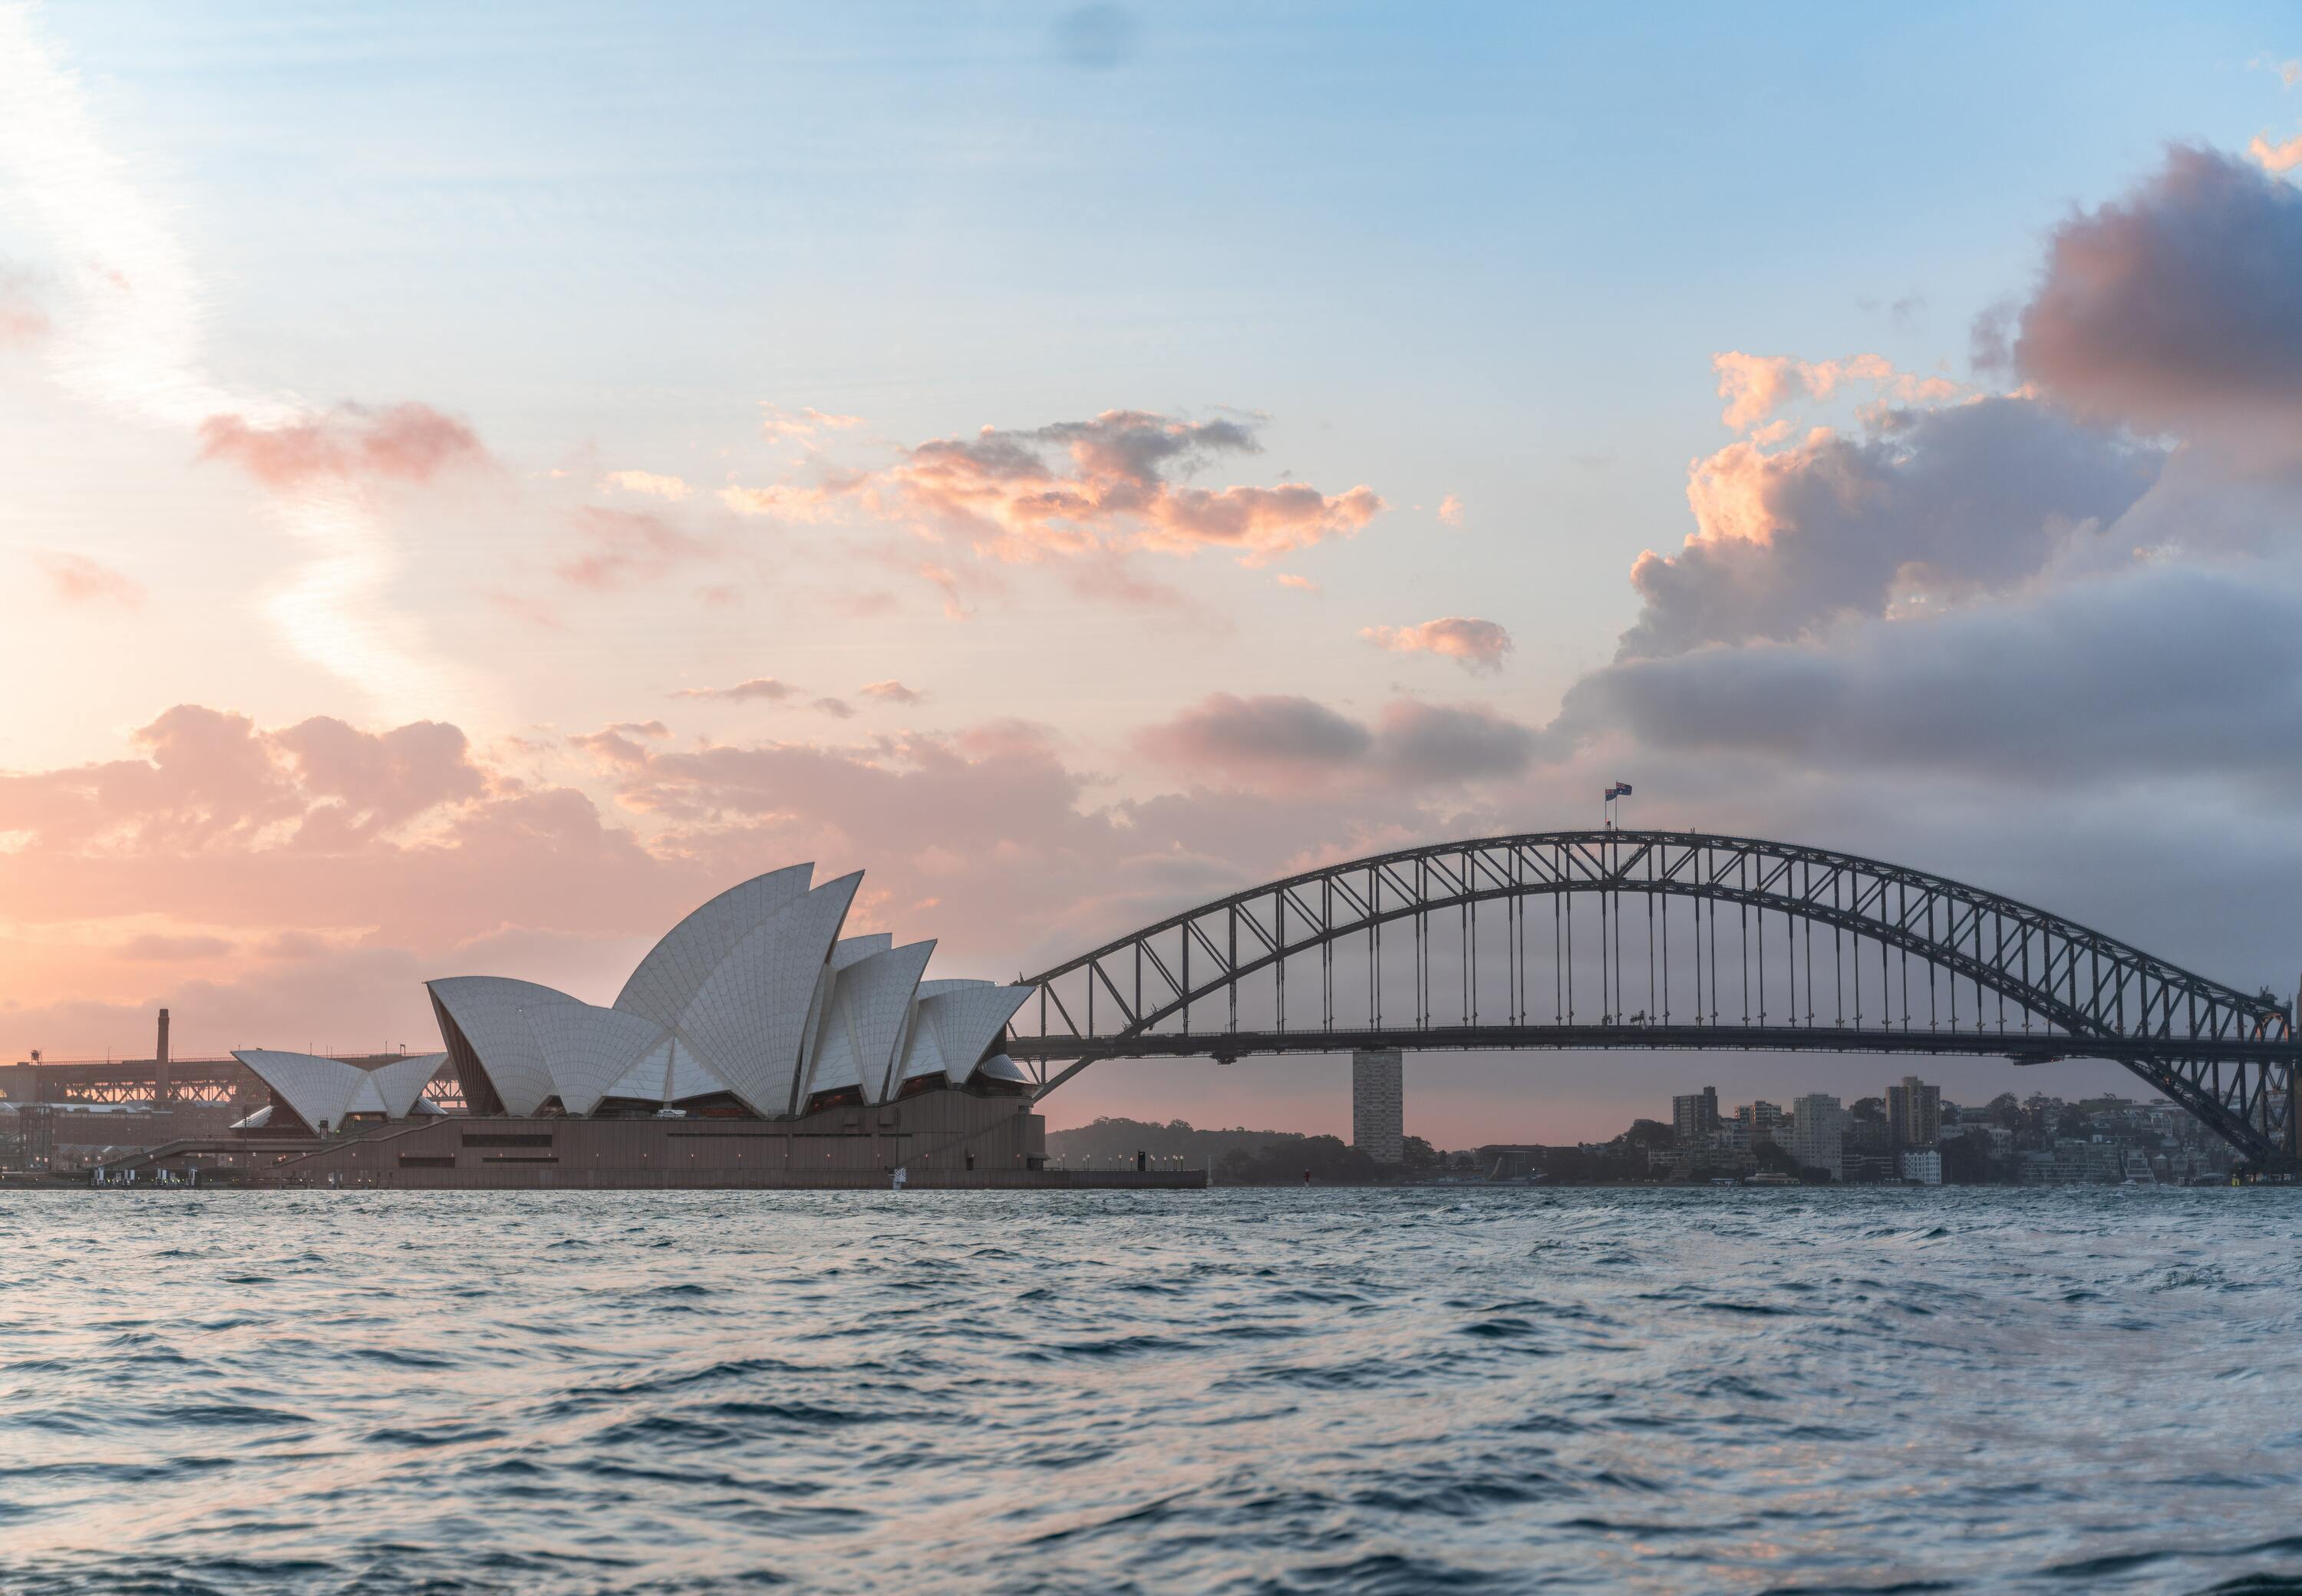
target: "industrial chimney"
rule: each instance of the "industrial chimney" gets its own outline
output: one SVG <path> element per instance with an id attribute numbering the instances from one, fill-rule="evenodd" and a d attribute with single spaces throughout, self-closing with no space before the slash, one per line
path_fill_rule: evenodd
<path id="1" fill-rule="evenodd" d="M 170 1063 L 170 1016 L 168 1008 L 163 1007 L 158 1012 L 155 1063 L 163 1067 Z"/>

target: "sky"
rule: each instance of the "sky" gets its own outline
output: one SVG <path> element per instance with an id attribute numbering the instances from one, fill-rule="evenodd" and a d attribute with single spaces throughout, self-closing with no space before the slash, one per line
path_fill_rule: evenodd
<path id="1" fill-rule="evenodd" d="M 0 729 L 0 1057 L 142 1055 L 167 1004 L 177 1048 L 433 1046 L 423 979 L 512 974 L 606 1002 L 656 935 L 725 886 L 791 861 L 869 871 L 850 928 L 939 937 L 936 972 L 1013 979 L 1182 908 L 1289 872 L 1407 843 L 1594 824 L 1607 784 L 1634 784 L 1627 820 L 1833 845 L 2029 900 L 2239 987 L 2296 988 L 2302 846 L 2302 29 L 2284 7 L 1599 8 L 1115 6 L 189 6 L 0 4 L 0 561 L 13 646 Z M 1726 1098 L 1874 1095 L 1901 1068 L 1867 1058 L 1533 1054 L 1413 1059 L 1407 1128 L 1442 1146 L 1603 1138 L 1705 1081 Z M 1346 1132 L 1345 1062 L 1104 1063 L 1046 1100 L 1051 1127 L 1110 1113 Z M 2114 1066 L 1945 1061 L 1924 1069 L 1953 1097 L 2138 1088 Z"/>

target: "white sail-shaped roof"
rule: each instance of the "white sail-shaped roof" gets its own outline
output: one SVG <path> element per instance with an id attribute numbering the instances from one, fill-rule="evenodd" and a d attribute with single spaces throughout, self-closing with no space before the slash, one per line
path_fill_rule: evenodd
<path id="1" fill-rule="evenodd" d="M 841 971 L 863 960 L 891 948 L 893 940 L 891 933 L 870 933 L 841 939 L 836 943 L 818 979 L 811 998 L 800 1065 L 800 1098 L 819 1088 L 808 1084 L 816 1073 L 815 1059 L 828 1022 L 834 983 Z"/>
<path id="2" fill-rule="evenodd" d="M 966 988 L 989 988 L 996 984 L 987 979 L 944 978 L 920 981 L 917 995 L 921 999 Z"/>
<path id="3" fill-rule="evenodd" d="M 535 1040 L 565 1113 L 587 1115 L 638 1061 L 665 1037 L 665 1027 L 651 1020 L 634 1013 L 571 1001 L 559 1004 L 535 1004 L 524 1009 L 524 1017 Z"/>
<path id="4" fill-rule="evenodd" d="M 888 1095 L 893 1097 L 909 1080 L 931 1076 L 941 1078 L 946 1068 L 934 1027 L 921 1021 L 920 1003 L 915 1003 L 908 1021 Z"/>
<path id="5" fill-rule="evenodd" d="M 686 916 L 650 951 L 625 985 L 613 1007 L 653 1020 L 667 1027 L 677 1024 L 703 986 L 741 941 L 808 894 L 814 865 L 807 863 L 762 874 L 721 894 Z"/>
<path id="6" fill-rule="evenodd" d="M 233 1049 L 233 1056 L 256 1073 L 311 1130 L 339 1127 L 351 1109 L 355 1096 L 366 1082 L 366 1071 L 340 1061 L 310 1054 L 264 1049 Z"/>
<path id="7" fill-rule="evenodd" d="M 842 938 L 834 946 L 828 966 L 835 972 L 844 970 L 863 959 L 888 951 L 894 945 L 892 933 L 870 933 Z"/>
<path id="8" fill-rule="evenodd" d="M 979 1078 L 1029 1085 L 1029 1078 L 1009 1054 L 1002 1053 L 984 1060 L 976 1071 Z"/>
<path id="9" fill-rule="evenodd" d="M 963 1083 L 1035 988 L 1026 986 L 1003 987 L 986 983 L 963 985 L 920 998 L 913 1025 L 914 1034 L 923 1029 L 932 1031 L 948 1082 Z"/>
<path id="10" fill-rule="evenodd" d="M 763 1116 L 778 1117 L 790 1113 L 818 982 L 861 878 L 860 871 L 815 888 L 752 929 L 728 952 L 677 1017 L 676 1029 L 740 1099 Z"/>
<path id="11" fill-rule="evenodd" d="M 1032 990 L 975 979 L 923 979 L 932 942 L 895 947 L 888 933 L 839 936 L 861 880 L 860 872 L 811 888 L 812 864 L 762 874 L 721 894 L 679 922 L 641 962 L 610 1010 L 590 1005 L 545 986 L 500 978 L 458 978 L 429 983 L 450 1057 L 466 1077 L 466 1096 L 476 1105 L 525 1117 L 554 1099 L 570 1115 L 592 1113 L 605 1098 L 668 1105 L 729 1093 L 761 1117 L 785 1118 L 818 1093 L 852 1088 L 876 1104 L 928 1079 L 958 1085 L 975 1076 L 1017 1082 L 1022 1072 L 993 1052 L 1003 1030 Z M 417 1104 L 432 1070 L 410 1059 L 347 1089 L 398 1118 Z M 351 1112 L 349 1095 L 334 1111 Z"/>
<path id="12" fill-rule="evenodd" d="M 704 1065 L 693 1048 L 683 1044 L 675 1033 L 661 1039 L 604 1094 L 608 1096 L 666 1105 L 728 1091 L 730 1086 Z"/>
<path id="13" fill-rule="evenodd" d="M 442 1052 L 405 1057 L 368 1071 L 390 1118 L 404 1118 L 416 1112 L 425 1088 L 449 1055 Z"/>
<path id="14" fill-rule="evenodd" d="M 851 1087 L 862 1088 L 867 1101 L 878 1102 L 886 1097 L 887 1071 L 902 1038 L 913 993 L 936 945 L 931 940 L 873 953 L 837 971 L 802 1100 L 815 1093 Z"/>
<path id="15" fill-rule="evenodd" d="M 558 1088 L 537 1037 L 526 1020 L 527 1010 L 555 1005 L 580 1005 L 579 999 L 537 983 L 497 977 L 461 977 L 433 980 L 426 983 L 445 1025 L 451 1022 L 468 1046 L 507 1113 L 516 1116 L 533 1115 Z"/>

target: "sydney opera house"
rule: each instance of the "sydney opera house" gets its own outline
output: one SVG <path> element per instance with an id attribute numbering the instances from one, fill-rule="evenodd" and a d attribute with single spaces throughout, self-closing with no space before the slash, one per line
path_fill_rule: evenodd
<path id="1" fill-rule="evenodd" d="M 692 912 L 657 944 L 604 1008 L 533 982 L 491 976 L 454 977 L 427 984 L 444 1049 L 369 1068 L 310 1054 L 243 1048 L 233 1054 L 270 1088 L 270 1104 L 235 1128 L 244 1138 L 281 1148 L 256 1173 L 266 1183 L 412 1187 L 887 1186 L 899 1169 L 909 1185 L 1040 1184 L 1045 1132 L 1024 1074 L 1001 1048 L 1008 1023 L 1032 988 L 979 980 L 925 979 L 933 941 L 895 945 L 888 935 L 841 936 L 861 873 L 813 886 L 811 865 L 797 865 L 744 882 Z M 442 1113 L 433 1088 L 450 1079 L 460 1088 L 463 1113 Z"/>

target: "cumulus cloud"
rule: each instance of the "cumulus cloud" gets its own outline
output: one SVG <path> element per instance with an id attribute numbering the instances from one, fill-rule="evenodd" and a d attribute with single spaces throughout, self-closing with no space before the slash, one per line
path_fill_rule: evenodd
<path id="1" fill-rule="evenodd" d="M 1442 523 L 1450 526 L 1461 526 L 1465 521 L 1466 508 L 1462 500 L 1454 493 L 1448 493 L 1443 497 L 1436 512 L 1437 518 Z"/>
<path id="2" fill-rule="evenodd" d="M 1260 452 L 1253 424 L 1227 418 L 1194 422 L 1150 412 L 1112 410 L 1090 419 L 1013 432 L 987 426 L 973 437 L 934 440 L 912 449 L 898 465 L 874 476 L 862 490 L 876 504 L 932 526 L 955 526 L 970 532 L 979 552 L 1009 561 L 1131 546 L 1183 554 L 1203 548 L 1226 549 L 1251 565 L 1361 530 L 1386 506 L 1364 484 L 1332 496 L 1304 483 L 1209 489 L 1186 485 L 1177 479 L 1217 458 Z"/>
<path id="3" fill-rule="evenodd" d="M 1881 397 L 1904 405 L 1940 403 L 1958 396 L 1959 384 L 1941 375 L 1923 377 L 1898 370 L 1886 357 L 1871 352 L 1813 363 L 1789 357 L 1754 356 L 1740 351 L 1725 351 L 1712 357 L 1720 397 L 1726 401 L 1721 423 L 1738 433 L 1756 428 L 1799 393 L 1823 401 L 1853 384 L 1866 384 Z"/>
<path id="4" fill-rule="evenodd" d="M 726 688 L 685 688 L 675 691 L 670 696 L 685 699 L 716 699 L 737 701 L 781 701 L 795 695 L 800 690 L 793 685 L 772 677 L 750 678 Z"/>
<path id="5" fill-rule="evenodd" d="M 923 693 L 906 685 L 899 680 L 888 679 L 866 684 L 858 690 L 861 695 L 881 701 L 911 704 L 920 702 L 925 697 Z"/>
<path id="6" fill-rule="evenodd" d="M 1936 410 L 1886 412 L 1856 437 L 1817 428 L 1798 444 L 1771 452 L 1746 440 L 1695 464 L 1688 490 L 1697 529 L 1676 556 L 1642 553 L 1631 577 L 1645 605 L 1619 647 L 1623 657 L 1670 655 L 1707 643 L 1797 639 L 1844 615 L 1886 615 L 1902 601 L 2003 591 L 2040 572 L 2076 529 L 2110 525 L 2151 485 L 2163 458 L 2158 451 L 2078 424 L 2054 408 L 2025 398 L 1984 399 Z"/>
<path id="7" fill-rule="evenodd" d="M 121 572 L 89 557 L 67 551 L 42 550 L 34 555 L 54 594 L 62 602 L 77 605 L 111 603 L 131 609 L 140 606 L 147 595 L 142 585 Z"/>
<path id="8" fill-rule="evenodd" d="M 820 696 L 812 701 L 811 707 L 818 711 L 840 719 L 852 718 L 857 712 L 854 708 L 844 701 L 835 696 Z"/>
<path id="9" fill-rule="evenodd" d="M 1468 671 L 1497 672 L 1514 645 L 1508 631 L 1498 623 L 1473 617 L 1444 617 L 1406 627 L 1375 626 L 1362 629 L 1359 635 L 1385 651 L 1399 652 L 1427 652 L 1451 659 Z"/>
<path id="10" fill-rule="evenodd" d="M 483 463 L 487 457 L 475 433 L 466 424 L 420 403 L 407 402 L 378 407 L 346 403 L 332 410 L 273 424 L 253 424 L 238 413 L 210 416 L 198 428 L 201 458 L 234 462 L 267 487 L 291 488 L 317 480 L 391 479 L 424 483 L 449 467 Z"/>
<path id="11" fill-rule="evenodd" d="M 717 553 L 714 544 L 687 533 L 657 512 L 618 510 L 588 506 L 575 510 L 572 521 L 589 546 L 586 551 L 559 567 L 559 576 L 570 584 L 596 591 L 609 591 L 660 578 L 680 565 Z"/>
<path id="12" fill-rule="evenodd" d="M 2273 145 L 2265 133 L 2258 133 L 2249 141 L 2248 154 L 2269 172 L 2281 174 L 2302 164 L 2302 134 Z"/>
<path id="13" fill-rule="evenodd" d="M 1275 574 L 1274 580 L 1278 585 L 1298 591 L 1306 592 L 1315 595 L 1322 593 L 1323 590 L 1318 583 L 1309 577 L 1295 573 L 1282 572 Z"/>
<path id="14" fill-rule="evenodd" d="M 694 491 L 691 485 L 676 475 L 657 474 L 642 470 L 629 469 L 607 473 L 602 479 L 603 484 L 626 491 L 661 499 L 672 502 L 685 501 Z"/>
<path id="15" fill-rule="evenodd" d="M 644 722 L 614 722 L 596 733 L 571 735 L 567 739 L 569 745 L 587 753 L 601 764 L 610 767 L 634 768 L 643 764 L 646 757 L 645 742 L 664 740 L 671 735 L 662 721 L 651 719 Z"/>
<path id="16" fill-rule="evenodd" d="M 18 857 L 28 861 L 90 851 L 110 859 L 172 853 L 207 853 L 262 849 L 286 853 L 323 851 L 391 833 L 429 811 L 479 798 L 487 787 L 459 728 L 430 721 L 412 723 L 380 734 L 362 731 L 332 718 L 316 717 L 274 731 L 261 731 L 248 717 L 183 704 L 170 710 L 132 735 L 133 758 L 50 772 L 0 775 L 0 832 L 21 832 L 28 841 Z"/>
<path id="17" fill-rule="evenodd" d="M 2222 436 L 2292 458 L 2298 422 L 2302 422 L 2302 193 L 2240 162 L 2205 149 L 2177 146 L 2158 172 L 2123 198 L 2068 220 L 2053 235 L 2043 281 L 2021 313 L 2012 355 L 2019 374 L 2082 416 L 2154 432 Z"/>

